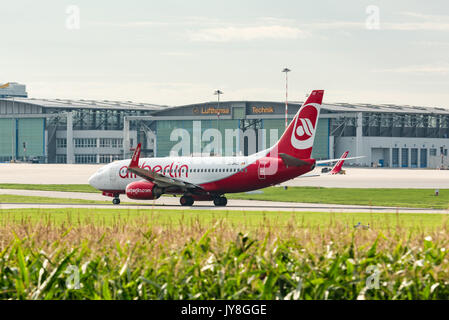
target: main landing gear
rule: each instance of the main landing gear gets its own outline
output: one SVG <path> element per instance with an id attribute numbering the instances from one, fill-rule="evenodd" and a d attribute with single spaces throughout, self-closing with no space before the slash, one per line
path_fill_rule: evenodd
<path id="1" fill-rule="evenodd" d="M 214 205 L 217 206 L 226 206 L 227 204 L 227 198 L 223 196 L 219 197 L 218 197 L 214 199 Z"/>
<path id="2" fill-rule="evenodd" d="M 115 194 L 114 197 L 113 201 L 112 201 L 114 205 L 116 205 L 120 204 L 120 199 L 118 194 Z"/>
<path id="3" fill-rule="evenodd" d="M 194 199 L 190 196 L 185 196 L 185 195 L 180 198 L 180 204 L 183 206 L 192 206 L 194 202 Z"/>

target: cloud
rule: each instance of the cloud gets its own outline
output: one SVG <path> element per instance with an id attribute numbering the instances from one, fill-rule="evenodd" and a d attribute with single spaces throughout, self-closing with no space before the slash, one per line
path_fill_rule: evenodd
<path id="1" fill-rule="evenodd" d="M 295 27 L 276 25 L 270 26 L 234 26 L 214 28 L 207 28 L 196 31 L 190 32 L 189 35 L 190 40 L 194 41 L 211 42 L 249 41 L 253 40 L 276 39 L 289 39 L 308 38 L 309 33 L 299 28 Z"/>
<path id="2" fill-rule="evenodd" d="M 187 16 L 182 18 L 176 17 L 166 17 L 161 20 L 149 20 L 127 21 L 116 21 L 112 22 L 100 21 L 94 21 L 88 23 L 93 26 L 108 27 L 133 28 L 161 27 L 200 26 L 216 26 L 222 24 L 219 20 L 212 18 L 207 17 L 191 16 Z"/>
<path id="3" fill-rule="evenodd" d="M 440 64 L 427 65 L 423 65 L 407 66 L 394 68 L 378 69 L 372 70 L 372 72 L 383 73 L 387 73 L 408 74 L 412 74 L 423 75 L 428 74 L 445 75 L 449 74 L 449 63 L 442 63 Z"/>
<path id="4" fill-rule="evenodd" d="M 430 47 L 440 47 L 449 46 L 449 40 L 448 42 L 440 41 L 415 41 L 411 43 L 414 45 L 416 45 Z"/>
<path id="5" fill-rule="evenodd" d="M 381 29 L 393 30 L 402 31 L 449 31 L 449 22 L 419 22 L 415 23 L 385 23 L 380 25 Z"/>
<path id="6" fill-rule="evenodd" d="M 445 15 L 435 15 L 419 13 L 415 12 L 406 11 L 404 12 L 400 12 L 400 15 L 414 18 L 428 20 L 436 21 L 443 20 L 448 20 L 449 18 L 449 16 Z"/>

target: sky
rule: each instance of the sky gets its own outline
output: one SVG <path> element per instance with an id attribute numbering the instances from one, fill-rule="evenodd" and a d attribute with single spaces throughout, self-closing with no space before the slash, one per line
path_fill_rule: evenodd
<path id="1" fill-rule="evenodd" d="M 285 74 L 280 71 L 287 66 L 289 70 L 289 101 L 303 101 L 307 93 L 314 89 L 325 89 L 324 102 L 369 103 L 386 103 L 449 108 L 449 2 L 443 0 L 425 1 L 411 0 L 382 1 L 376 0 L 318 1 L 213 0 L 165 1 L 78 1 L 74 0 L 10 1 L 0 0 L 0 83 L 17 82 L 26 84 L 29 97 L 44 98 L 114 100 L 152 103 L 166 105 L 178 105 L 217 100 L 213 93 L 218 89 L 224 92 L 220 100 L 250 100 L 285 101 Z"/>

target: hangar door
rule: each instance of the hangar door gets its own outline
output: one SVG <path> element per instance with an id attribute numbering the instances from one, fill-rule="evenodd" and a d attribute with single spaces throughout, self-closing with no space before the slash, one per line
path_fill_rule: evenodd
<path id="1" fill-rule="evenodd" d="M 36 157 L 40 158 L 42 161 L 45 156 L 45 118 L 39 118 L 37 119 L 17 119 L 17 149 L 16 153 L 18 158 L 21 159 L 25 157 L 28 159 Z M 23 147 L 25 142 L 25 148 Z"/>
<path id="2" fill-rule="evenodd" d="M 15 148 L 14 144 L 15 140 L 15 119 L 0 119 L 0 162 L 8 161 L 12 159 L 12 155 Z"/>

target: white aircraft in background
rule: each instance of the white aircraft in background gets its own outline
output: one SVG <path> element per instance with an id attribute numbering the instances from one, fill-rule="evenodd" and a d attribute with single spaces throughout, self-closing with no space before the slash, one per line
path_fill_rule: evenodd
<path id="1" fill-rule="evenodd" d="M 213 201 L 216 206 L 224 206 L 228 203 L 224 194 L 251 191 L 278 184 L 302 175 L 314 169 L 316 164 L 333 162 L 344 159 L 319 160 L 310 159 L 324 91 L 314 90 L 299 110 L 277 143 L 272 147 L 249 156 L 229 157 L 178 157 L 148 158 L 140 159 L 141 143 L 137 146 L 131 160 L 116 161 L 101 168 L 89 178 L 89 184 L 102 191 L 103 195 L 114 197 L 113 204 L 120 204 L 119 194 L 126 194 L 130 199 L 150 200 L 157 199 L 163 194 L 181 194 L 180 203 L 184 206 L 191 206 L 195 201 Z"/>

